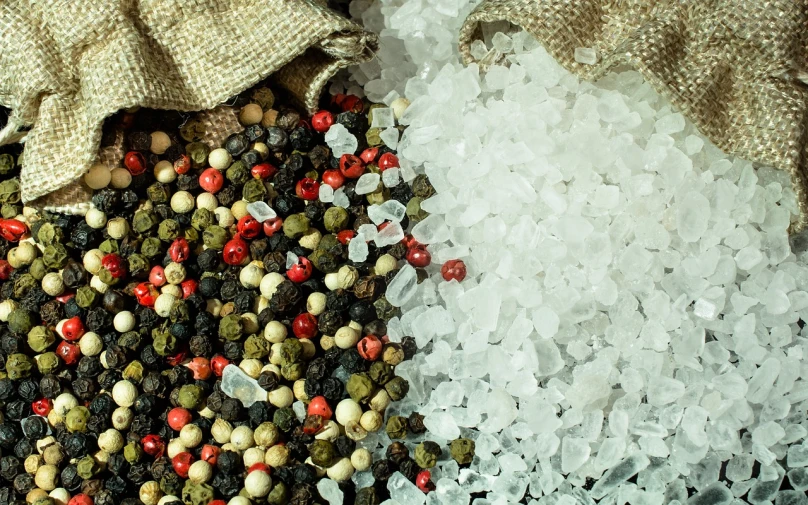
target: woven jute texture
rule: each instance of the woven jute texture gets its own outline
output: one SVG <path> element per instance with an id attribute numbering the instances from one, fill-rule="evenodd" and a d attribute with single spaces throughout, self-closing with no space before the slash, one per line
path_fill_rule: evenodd
<path id="1" fill-rule="evenodd" d="M 471 62 L 470 43 L 482 35 L 482 24 L 505 21 L 520 27 L 532 34 L 562 65 L 582 78 L 596 80 L 615 65 L 628 63 L 638 70 L 651 85 L 687 115 L 710 140 L 724 151 L 751 161 L 785 170 L 791 174 L 801 210 L 800 218 L 792 227 L 792 232 L 803 230 L 808 223 L 808 127 L 806 111 L 808 94 L 808 0 L 486 0 L 467 19 L 460 33 L 460 49 L 466 62 Z M 597 65 L 583 65 L 574 60 L 574 49 L 583 47 L 595 48 L 600 56 Z"/>
<path id="2" fill-rule="evenodd" d="M 331 10 L 320 0 L 6 0 L 0 3 L 0 104 L 13 110 L 7 126 L 0 132 L 0 145 L 25 139 L 26 146 L 21 181 L 23 200 L 54 210 L 83 213 L 88 207 L 90 192 L 78 179 L 98 159 L 119 167 L 121 158 L 115 148 L 99 149 L 103 119 L 120 110 L 140 106 L 157 109 L 192 111 L 212 109 L 273 73 L 274 82 L 288 89 L 299 105 L 313 111 L 324 83 L 340 68 L 369 60 L 376 49 L 376 36 Z"/>

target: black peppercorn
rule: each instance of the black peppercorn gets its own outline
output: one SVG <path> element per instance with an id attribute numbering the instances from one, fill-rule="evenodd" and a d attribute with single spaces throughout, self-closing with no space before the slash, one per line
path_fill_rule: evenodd
<path id="1" fill-rule="evenodd" d="M 398 470 L 397 465 L 392 461 L 388 459 L 382 459 L 372 463 L 371 472 L 377 482 L 386 482 L 392 474 Z"/>
<path id="2" fill-rule="evenodd" d="M 229 451 L 222 451 L 217 460 L 217 468 L 222 472 L 226 474 L 237 474 L 243 470 L 243 464 L 241 456 L 235 452 Z"/>
<path id="3" fill-rule="evenodd" d="M 354 505 L 379 505 L 381 501 L 374 487 L 366 487 L 358 490 L 356 496 L 354 503 Z"/>
<path id="4" fill-rule="evenodd" d="M 10 482 L 19 474 L 25 470 L 20 459 L 12 455 L 7 455 L 0 458 L 0 478 Z"/>
<path id="5" fill-rule="evenodd" d="M 34 477 L 32 474 L 23 473 L 18 475 L 14 478 L 13 485 L 14 489 L 18 494 L 23 495 L 27 494 L 30 491 L 35 488 Z"/>
<path id="6" fill-rule="evenodd" d="M 62 471 L 60 476 L 61 478 L 61 483 L 63 487 L 72 492 L 80 488 L 83 479 L 79 476 L 77 470 L 76 466 L 71 464 L 65 467 Z"/>

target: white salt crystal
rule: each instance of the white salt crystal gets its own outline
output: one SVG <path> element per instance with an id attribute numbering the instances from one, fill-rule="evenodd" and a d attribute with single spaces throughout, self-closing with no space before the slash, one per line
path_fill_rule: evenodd
<path id="1" fill-rule="evenodd" d="M 501 32 L 498 32 L 493 35 L 492 39 L 492 44 L 494 48 L 498 51 L 502 53 L 510 53 L 513 49 L 513 40 L 508 36 Z"/>
<path id="2" fill-rule="evenodd" d="M 371 128 L 386 128 L 395 126 L 395 119 L 393 111 L 391 108 L 385 108 L 375 108 L 371 110 L 372 117 Z"/>
<path id="3" fill-rule="evenodd" d="M 343 501 L 343 492 L 341 491 L 337 482 L 330 479 L 321 479 L 317 484 L 317 490 L 322 498 L 327 501 L 329 505 L 342 505 Z"/>
<path id="4" fill-rule="evenodd" d="M 589 47 L 579 47 L 574 49 L 574 58 L 576 62 L 588 65 L 593 65 L 597 63 L 597 52 L 595 48 Z"/>
<path id="5" fill-rule="evenodd" d="M 412 229 L 411 234 L 419 243 L 425 244 L 429 244 L 446 241 L 449 237 L 449 231 L 442 217 L 437 215 L 430 215 L 416 224 Z"/>
<path id="6" fill-rule="evenodd" d="M 269 219 L 277 217 L 276 213 L 266 202 L 260 201 L 256 201 L 248 204 L 246 208 L 249 214 L 259 222 L 263 222 Z"/>
<path id="7" fill-rule="evenodd" d="M 332 151 L 332 155 L 338 158 L 345 154 L 354 154 L 358 146 L 358 142 L 355 136 L 348 131 L 346 127 L 338 123 L 334 123 L 325 134 L 324 138 L 327 144 Z"/>
<path id="8" fill-rule="evenodd" d="M 684 197 L 677 210 L 676 220 L 678 232 L 681 238 L 687 242 L 693 242 L 698 241 L 707 230 L 710 213 L 710 204 L 706 197 L 698 193 L 691 192 Z"/>
<path id="9" fill-rule="evenodd" d="M 434 412 L 427 414 L 424 419 L 424 424 L 431 435 L 447 440 L 454 440 L 460 436 L 460 430 L 451 415 L 446 412 L 438 411 L 434 411 Z"/>
<path id="10" fill-rule="evenodd" d="M 389 128 L 385 128 L 379 135 L 379 136 L 383 143 L 388 147 L 392 149 L 396 149 L 398 145 L 399 141 L 399 130 L 393 127 Z"/>
<path id="11" fill-rule="evenodd" d="M 293 252 L 289 251 L 286 256 L 286 262 L 285 267 L 287 270 L 297 263 L 299 259 L 299 257 L 295 254 Z"/>
<path id="12" fill-rule="evenodd" d="M 334 201 L 334 191 L 332 187 L 327 184 L 321 184 L 319 188 L 319 200 L 325 203 L 330 203 Z"/>
<path id="13" fill-rule="evenodd" d="M 425 503 L 426 495 L 414 484 L 399 472 L 396 472 L 388 478 L 387 487 L 392 499 L 401 504 L 407 504 L 420 505 Z"/>
<path id="14" fill-rule="evenodd" d="M 591 450 L 588 440 L 568 436 L 564 436 L 561 446 L 562 451 L 561 458 L 561 462 L 562 472 L 567 473 L 572 473 L 582 466 L 589 458 Z"/>
<path id="15" fill-rule="evenodd" d="M 388 286 L 386 293 L 386 297 L 389 303 L 394 306 L 399 307 L 403 305 L 410 299 L 417 289 L 417 275 L 415 269 L 406 263 L 398 272 Z"/>
<path id="16" fill-rule="evenodd" d="M 373 239 L 377 247 L 384 247 L 398 243 L 403 239 L 405 235 L 400 223 L 394 222 L 389 224 L 383 229 L 377 233 Z"/>
<path id="17" fill-rule="evenodd" d="M 267 401 L 267 392 L 259 385 L 257 381 L 246 374 L 238 366 L 230 364 L 226 366 L 223 371 L 222 378 L 222 392 L 228 396 L 240 400 L 245 407 L 249 407 L 254 403 L 259 401 L 263 402 Z"/>
<path id="18" fill-rule="evenodd" d="M 349 260 L 357 263 L 365 261 L 368 255 L 368 247 L 363 235 L 359 234 L 350 241 L 348 245 L 348 254 Z"/>
<path id="19" fill-rule="evenodd" d="M 334 192 L 333 197 L 333 205 L 337 207 L 346 208 L 350 207 L 350 201 L 343 191 L 345 190 L 341 187 Z"/>
<path id="20" fill-rule="evenodd" d="M 674 113 L 662 117 L 656 121 L 655 128 L 658 133 L 669 135 L 683 131 L 685 127 L 685 120 L 682 114 Z"/>
<path id="21" fill-rule="evenodd" d="M 378 225 L 387 220 L 396 222 L 400 222 L 406 214 L 406 206 L 394 199 L 390 199 L 379 205 L 374 204 L 367 208 L 368 216 L 372 221 L 373 223 Z"/>
<path id="22" fill-rule="evenodd" d="M 357 231 L 357 234 L 364 237 L 365 241 L 369 241 L 374 240 L 378 233 L 377 227 L 372 224 L 362 224 Z"/>
<path id="23" fill-rule="evenodd" d="M 378 188 L 381 178 L 380 174 L 374 173 L 366 173 L 361 176 L 357 181 L 355 188 L 355 192 L 360 195 L 362 195 L 374 192 Z"/>
<path id="24" fill-rule="evenodd" d="M 385 187 L 389 187 L 388 188 L 397 186 L 400 182 L 400 169 L 397 167 L 391 167 L 381 173 L 382 181 Z"/>
<path id="25" fill-rule="evenodd" d="M 546 306 L 543 306 L 533 311 L 532 320 L 537 333 L 544 339 L 550 339 L 557 333 L 560 320 L 557 314 L 550 308 Z"/>
<path id="26" fill-rule="evenodd" d="M 683 395 L 685 391 L 685 387 L 682 382 L 672 378 L 660 376 L 655 376 L 650 378 L 647 393 L 648 402 L 652 405 L 659 406 L 665 405 L 674 402 Z"/>

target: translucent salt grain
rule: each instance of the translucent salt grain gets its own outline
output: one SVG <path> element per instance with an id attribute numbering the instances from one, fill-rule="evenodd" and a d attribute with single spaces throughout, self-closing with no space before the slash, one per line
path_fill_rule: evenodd
<path id="1" fill-rule="evenodd" d="M 513 42 L 512 38 L 508 36 L 501 32 L 496 32 L 493 36 L 491 40 L 494 48 L 498 51 L 504 54 L 513 51 Z"/>
<path id="2" fill-rule="evenodd" d="M 430 215 L 416 224 L 413 228 L 411 232 L 414 238 L 419 242 L 423 244 L 429 244 L 446 241 L 449 237 L 449 231 L 442 217 L 435 215 Z"/>
<path id="3" fill-rule="evenodd" d="M 392 149 L 396 149 L 398 145 L 399 141 L 399 130 L 395 128 L 391 127 L 392 128 L 387 128 L 382 131 L 379 136 L 383 143 L 388 147 Z"/>
<path id="4" fill-rule="evenodd" d="M 267 392 L 259 385 L 257 381 L 246 374 L 238 366 L 232 365 L 228 365 L 223 369 L 222 380 L 222 392 L 228 396 L 240 400 L 245 407 L 249 407 L 254 403 L 261 401 L 267 401 Z"/>
<path id="5" fill-rule="evenodd" d="M 327 184 L 321 184 L 319 188 L 319 195 L 318 193 L 319 200 L 325 203 L 330 203 L 334 201 L 334 191 L 332 187 Z"/>
<path id="6" fill-rule="evenodd" d="M 330 505 L 343 505 L 343 492 L 341 491 L 337 482 L 330 479 L 320 479 L 317 484 L 317 490 L 322 498 Z"/>
<path id="7" fill-rule="evenodd" d="M 669 135 L 683 131 L 685 127 L 685 120 L 682 114 L 674 113 L 662 117 L 656 121 L 655 128 L 658 133 Z"/>
<path id="8" fill-rule="evenodd" d="M 364 236 L 358 235 L 348 243 L 348 252 L 349 260 L 355 262 L 362 262 L 367 259 L 369 250 Z"/>
<path id="9" fill-rule="evenodd" d="M 333 205 L 337 207 L 346 208 L 350 207 L 350 200 L 344 192 L 344 189 L 340 187 L 334 192 L 333 197 Z"/>
<path id="10" fill-rule="evenodd" d="M 276 213 L 266 202 L 260 201 L 256 201 L 248 204 L 246 208 L 248 213 L 259 222 L 263 222 L 269 219 L 277 217 Z"/>
<path id="11" fill-rule="evenodd" d="M 378 173 L 366 173 L 361 176 L 357 181 L 355 188 L 356 194 L 362 195 L 374 192 L 378 188 L 381 177 Z"/>
<path id="12" fill-rule="evenodd" d="M 385 108 L 375 108 L 371 110 L 372 117 L 371 128 L 386 128 L 395 126 L 395 119 L 393 111 L 391 108 Z"/>
<path id="13" fill-rule="evenodd" d="M 355 136 L 348 131 L 346 127 L 339 123 L 334 123 L 325 134 L 324 138 L 327 144 L 332 151 L 332 155 L 338 158 L 344 154 L 354 154 L 358 146 L 358 142 Z"/>
<path id="14" fill-rule="evenodd" d="M 293 266 L 293 265 L 297 264 L 299 259 L 297 255 L 290 251 L 288 251 L 286 257 L 286 262 L 285 267 L 287 270 Z"/>
<path id="15" fill-rule="evenodd" d="M 562 450 L 561 457 L 561 465 L 563 473 L 572 473 L 583 465 L 589 458 L 591 450 L 588 440 L 569 436 L 565 436 L 561 445 Z"/>
<path id="16" fill-rule="evenodd" d="M 394 199 L 390 199 L 379 205 L 374 204 L 367 208 L 368 217 L 371 219 L 374 224 L 378 225 L 386 221 L 400 222 L 406 214 L 406 206 Z"/>
<path id="17" fill-rule="evenodd" d="M 588 65 L 593 65 L 597 63 L 597 52 L 595 48 L 587 47 L 579 47 L 574 49 L 574 58 L 576 62 Z"/>
<path id="18" fill-rule="evenodd" d="M 395 167 L 385 170 L 382 174 L 382 181 L 385 187 L 391 188 L 397 186 L 400 182 L 400 168 Z"/>
<path id="19" fill-rule="evenodd" d="M 400 307 L 406 303 L 414 294 L 417 288 L 417 275 L 415 269 L 411 266 L 407 264 L 400 268 L 397 274 L 389 284 L 386 293 L 386 297 L 389 303 L 394 306 Z"/>
<path id="20" fill-rule="evenodd" d="M 390 224 L 376 234 L 373 240 L 377 247 L 384 247 L 398 243 L 403 239 L 405 235 L 400 223 L 394 222 Z"/>
<path id="21" fill-rule="evenodd" d="M 420 505 L 425 503 L 426 499 L 425 493 L 418 489 L 418 487 L 400 473 L 400 472 L 396 472 L 390 476 L 387 482 L 387 488 L 390 493 L 391 499 L 401 504 L 407 504 Z"/>

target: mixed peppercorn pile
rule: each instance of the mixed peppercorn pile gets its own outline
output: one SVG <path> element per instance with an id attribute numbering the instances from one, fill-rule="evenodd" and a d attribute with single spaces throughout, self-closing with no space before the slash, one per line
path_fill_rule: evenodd
<path id="1" fill-rule="evenodd" d="M 425 433 L 422 415 L 384 417 L 389 404 L 406 396 L 409 385 L 394 369 L 417 351 L 411 337 L 393 343 L 387 336 L 387 322 L 399 312 L 383 296 L 403 260 L 421 269 L 432 262 L 428 251 L 409 237 L 382 249 L 369 242 L 365 261 L 350 261 L 347 247 L 363 225 L 372 225 L 366 207 L 393 199 L 408 207 L 401 227 L 424 216 L 419 202 L 435 192 L 425 177 L 358 195 L 355 190 L 359 176 L 398 167 L 396 154 L 382 144 L 368 119 L 369 106 L 357 97 L 340 95 L 308 122 L 292 109 L 278 106 L 270 89 L 261 86 L 236 98 L 242 130 L 230 135 L 216 150 L 199 141 L 206 125 L 163 110 L 122 113 L 109 121 L 104 143 L 123 133 L 125 152 L 121 167 L 93 166 L 84 181 L 94 192 L 92 209 L 83 217 L 35 211 L 21 205 L 18 177 L 22 152 L 0 153 L 0 350 L 0 505 L 26 502 L 38 505 L 162 505 L 176 500 L 192 505 L 304 504 L 325 503 L 315 486 L 322 477 L 338 482 L 347 503 L 374 504 L 386 499 L 385 481 L 397 470 L 425 492 L 433 488 L 429 472 L 443 452 L 435 442 L 423 441 L 411 452 L 403 442 L 393 442 L 375 462 L 376 444 L 363 444 L 369 433 L 384 429 L 392 440 Z M 222 373 L 232 364 L 266 391 L 266 400 L 245 405 L 222 391 Z M 322 136 L 334 123 L 343 126 L 360 139 L 357 153 L 333 157 Z M 321 184 L 342 189 L 350 204 L 344 208 L 319 200 Z M 449 451 L 459 464 L 471 463 L 474 442 L 460 438 Z M 375 486 L 356 490 L 351 478 L 355 471 L 373 471 Z M 444 278 L 463 280 L 466 267 L 455 260 L 443 266 Z"/>

